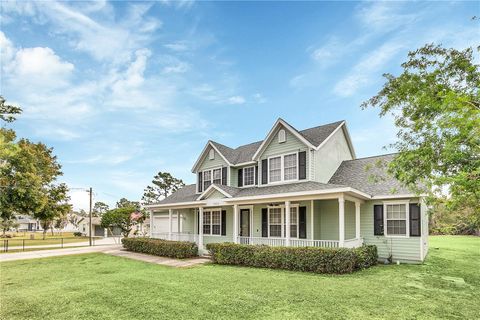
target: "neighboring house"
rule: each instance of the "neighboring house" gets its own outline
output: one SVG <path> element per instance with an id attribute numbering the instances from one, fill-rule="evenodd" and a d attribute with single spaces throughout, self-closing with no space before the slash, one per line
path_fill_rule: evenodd
<path id="1" fill-rule="evenodd" d="M 33 232 L 38 231 L 43 231 L 43 229 L 39 221 L 31 216 L 27 215 L 16 215 L 16 222 L 18 223 L 18 227 L 16 229 L 17 231 L 22 232 L 29 231 Z"/>
<path id="2" fill-rule="evenodd" d="M 116 237 L 121 236 L 121 229 L 116 227 L 111 230 L 106 229 L 101 226 L 101 217 L 92 217 L 92 232 L 93 230 L 92 236 L 97 237 L 109 237 L 114 236 Z M 145 222 L 140 224 L 135 225 L 130 233 L 130 236 L 141 236 L 149 234 L 149 221 Z M 80 222 L 79 226 L 78 231 L 87 236 L 89 235 L 89 219 L 88 215 L 85 219 Z"/>
<path id="3" fill-rule="evenodd" d="M 156 204 L 147 206 L 151 213 L 151 237 L 195 241 L 203 252 L 205 244 L 212 242 L 232 242 L 246 244 L 262 244 L 274 246 L 358 247 L 365 243 L 376 245 L 381 259 L 391 256 L 394 261 L 415 262 L 423 261 L 428 249 L 428 235 L 426 207 L 422 199 L 401 186 L 398 181 L 386 176 L 382 169 L 376 165 L 378 161 L 390 162 L 394 155 L 384 155 L 357 159 L 345 121 L 341 121 L 299 131 L 280 118 L 263 140 L 238 147 L 234 149 L 209 140 L 191 170 L 196 176 L 196 184 L 188 185 Z M 373 183 L 371 177 L 376 175 L 378 181 Z"/>

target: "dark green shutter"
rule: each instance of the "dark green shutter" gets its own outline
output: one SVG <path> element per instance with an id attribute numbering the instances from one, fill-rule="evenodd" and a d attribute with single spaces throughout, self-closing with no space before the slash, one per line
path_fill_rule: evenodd
<path id="1" fill-rule="evenodd" d="M 262 180 L 261 178 L 262 184 L 267 184 L 268 182 L 268 159 L 264 159 L 263 161 L 262 159 Z"/>
<path id="2" fill-rule="evenodd" d="M 202 192 L 203 188 L 203 172 L 199 172 L 198 175 L 198 192 Z"/>
<path id="3" fill-rule="evenodd" d="M 383 222 L 384 224 L 383 213 L 383 205 L 374 205 L 374 235 L 384 235 L 384 227 Z"/>
<path id="4" fill-rule="evenodd" d="M 299 179 L 302 180 L 306 179 L 306 151 L 303 151 L 298 153 L 299 169 Z"/>
<path id="5" fill-rule="evenodd" d="M 238 169 L 238 187 L 242 187 L 243 185 L 243 169 Z"/>
<path id="6" fill-rule="evenodd" d="M 196 214 L 197 216 L 197 234 L 199 234 L 200 220 L 199 218 L 200 216 L 198 209 Z"/>
<path id="7" fill-rule="evenodd" d="M 410 236 L 421 236 L 421 214 L 420 205 L 415 203 L 416 204 L 410 204 L 409 208 L 410 222 Z"/>
<path id="8" fill-rule="evenodd" d="M 226 235 L 226 210 L 222 210 L 221 213 L 221 235 L 224 236 Z"/>
<path id="9" fill-rule="evenodd" d="M 222 185 L 227 185 L 227 171 L 228 167 L 222 167 Z"/>
<path id="10" fill-rule="evenodd" d="M 262 237 L 268 237 L 268 208 L 262 208 Z"/>
<path id="11" fill-rule="evenodd" d="M 299 210 L 299 238 L 304 239 L 308 238 L 307 237 L 306 226 L 306 207 L 300 207 Z"/>

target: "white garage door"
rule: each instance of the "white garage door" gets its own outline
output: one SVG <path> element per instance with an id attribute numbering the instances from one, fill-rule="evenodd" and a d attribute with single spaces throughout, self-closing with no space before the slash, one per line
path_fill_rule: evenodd
<path id="1" fill-rule="evenodd" d="M 154 225 L 153 232 L 156 233 L 168 233 L 169 231 L 169 227 L 168 222 L 169 224 L 169 218 L 167 217 L 154 217 Z M 172 232 L 177 232 L 177 217 L 172 217 Z"/>

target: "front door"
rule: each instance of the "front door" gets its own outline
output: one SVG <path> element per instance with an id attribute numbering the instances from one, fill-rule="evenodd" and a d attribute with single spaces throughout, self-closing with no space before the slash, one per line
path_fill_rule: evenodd
<path id="1" fill-rule="evenodd" d="M 240 212 L 240 236 L 245 237 L 249 237 L 250 235 L 250 209 L 241 209 Z"/>

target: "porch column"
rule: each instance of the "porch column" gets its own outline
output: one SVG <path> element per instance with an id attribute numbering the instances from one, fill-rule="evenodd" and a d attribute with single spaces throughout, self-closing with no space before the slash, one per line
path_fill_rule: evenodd
<path id="1" fill-rule="evenodd" d="M 311 200 L 311 204 L 310 219 L 310 228 L 311 240 L 314 240 L 314 200 Z"/>
<path id="2" fill-rule="evenodd" d="M 172 211 L 174 210 L 170 209 L 169 210 L 169 230 L 168 239 L 171 240 L 172 240 L 172 216 L 173 212 Z"/>
<path id="3" fill-rule="evenodd" d="M 199 207 L 199 211 L 198 228 L 199 232 L 198 239 L 198 246 L 200 251 L 203 250 L 203 207 Z"/>
<path id="4" fill-rule="evenodd" d="M 238 238 L 239 234 L 238 229 L 239 223 L 238 204 L 234 204 L 233 209 L 234 214 L 233 221 L 233 239 L 234 243 L 238 243 Z"/>
<path id="5" fill-rule="evenodd" d="M 355 232 L 356 230 L 355 237 L 356 239 L 360 239 L 360 202 L 355 202 Z"/>
<path id="6" fill-rule="evenodd" d="M 285 201 L 285 225 L 286 223 L 285 240 L 286 238 L 285 244 L 286 246 L 290 246 L 290 201 Z"/>
<path id="7" fill-rule="evenodd" d="M 154 237 L 153 236 L 153 211 L 148 212 L 150 213 L 150 226 L 149 230 L 150 234 L 150 238 Z"/>
<path id="8" fill-rule="evenodd" d="M 177 233 L 180 233 L 180 223 L 181 221 L 180 218 L 181 220 L 180 213 L 177 209 Z"/>
<path id="9" fill-rule="evenodd" d="M 342 196 L 338 198 L 339 206 L 339 247 L 344 247 L 345 233 L 344 226 L 345 228 L 344 209 L 344 205 L 345 201 L 343 196 Z"/>

